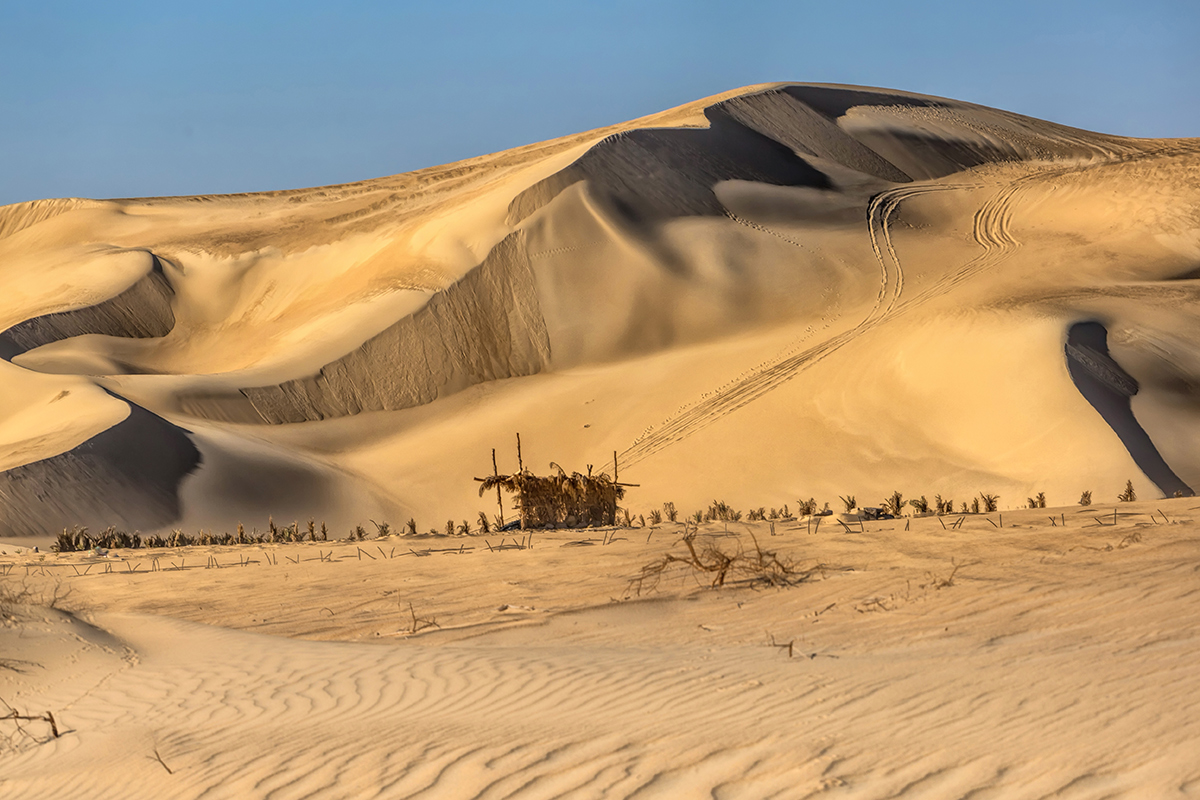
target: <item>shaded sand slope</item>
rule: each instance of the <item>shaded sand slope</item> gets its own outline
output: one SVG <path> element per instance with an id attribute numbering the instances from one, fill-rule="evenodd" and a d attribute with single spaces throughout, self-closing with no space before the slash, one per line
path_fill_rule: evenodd
<path id="1" fill-rule="evenodd" d="M 1114 525 L 1111 506 L 1030 511 L 967 518 L 960 529 L 945 530 L 936 518 L 867 523 L 860 533 L 824 523 L 813 534 L 801 523 L 705 525 L 700 537 L 728 550 L 751 536 L 786 558 L 829 566 L 808 582 L 785 589 L 705 588 L 685 572 L 671 572 L 639 598 L 629 592 L 629 578 L 665 552 L 680 552 L 678 526 L 596 533 L 584 546 L 568 532 L 539 533 L 531 550 L 486 548 L 479 539 L 385 539 L 359 545 L 186 549 L 170 554 L 161 572 L 104 570 L 85 555 L 3 558 L 19 575 L 27 564 L 49 565 L 29 578 L 37 591 L 59 576 L 72 591 L 65 604 L 95 624 L 92 628 L 58 612 L 31 610 L 17 628 L 0 628 L 0 653 L 40 665 L 0 671 L 0 695 L 20 709 L 53 711 L 66 734 L 40 745 L 26 739 L 0 754 L 0 785 L 5 797 L 582 797 L 1119 798 L 1200 796 L 1196 620 L 1195 500 L 1124 504 Z M 414 617 L 441 625 L 410 636 Z M 206 557 L 226 567 L 204 569 Z"/>
<path id="2" fill-rule="evenodd" d="M 70 415 L 54 414 L 13 390 L 0 406 L 0 464 L 10 469 L 53 460 L 116 423 L 117 402 L 133 402 L 211 451 L 177 488 L 173 513 L 133 490 L 115 491 L 86 472 L 53 470 L 46 487 L 75 486 L 43 522 L 51 530 L 72 514 L 97 524 L 231 528 L 240 520 L 325 518 L 335 529 L 365 521 L 361 510 L 436 528 L 481 508 L 471 478 L 490 469 L 489 451 L 524 433 L 532 467 L 609 468 L 615 450 L 646 506 L 704 504 L 717 492 L 743 508 L 846 493 L 874 499 L 891 489 L 964 498 L 988 490 L 1012 505 L 1041 490 L 1063 503 L 1087 488 L 1112 495 L 1131 477 L 1141 492 L 1190 492 L 1200 479 L 1194 286 L 1200 251 L 1196 140 L 1136 140 L 1087 132 L 952 100 L 857 87 L 779 84 L 750 87 L 623 124 L 446 166 L 343 186 L 222 197 L 42 201 L 0 208 L 0 353 L 17 386 L 39 381 L 105 389 L 76 396 Z M 1064 347 L 1071 326 L 1088 321 L 1106 328 L 1111 357 L 1140 387 L 1129 408 L 1137 427 L 1109 425 L 1075 386 Z M 229 502 L 231 476 L 257 473 L 260 501 Z M 92 514 L 105 493 L 127 516 Z M 8 528 L 27 531 L 37 512 L 21 511 Z M 1148 451 L 1167 466 L 1143 472 Z M 264 464 L 281 465 L 274 488 Z M 296 469 L 312 491 L 294 491 Z"/>

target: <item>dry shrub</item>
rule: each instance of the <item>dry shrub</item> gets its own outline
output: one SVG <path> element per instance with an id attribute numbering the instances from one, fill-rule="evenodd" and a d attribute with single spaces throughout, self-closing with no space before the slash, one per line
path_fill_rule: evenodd
<path id="1" fill-rule="evenodd" d="M 790 586 L 804 581 L 825 568 L 822 564 L 800 569 L 791 559 L 779 557 L 776 552 L 764 550 L 752 534 L 753 548 L 746 550 L 739 539 L 734 550 L 728 551 L 712 541 L 697 542 L 697 530 L 691 529 L 680 540 L 687 553 L 668 553 L 658 560 L 642 567 L 639 575 L 630 580 L 629 589 L 639 596 L 643 590 L 654 590 L 665 573 L 677 565 L 690 569 L 694 575 L 711 579 L 710 586 L 716 588 L 735 583 L 748 586 Z"/>

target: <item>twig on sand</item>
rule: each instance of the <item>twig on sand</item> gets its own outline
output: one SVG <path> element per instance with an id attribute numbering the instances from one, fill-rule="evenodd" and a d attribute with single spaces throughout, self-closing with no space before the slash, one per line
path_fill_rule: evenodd
<path id="1" fill-rule="evenodd" d="M 794 649 L 794 639 L 785 643 L 777 643 L 773 635 L 769 633 L 771 646 L 778 648 L 787 650 L 789 659 L 793 657 Z"/>
<path id="2" fill-rule="evenodd" d="M 415 634 L 425 629 L 433 627 L 441 628 L 434 618 L 418 618 L 413 605 L 410 601 L 409 606 L 412 622 L 412 626 L 408 633 Z"/>
<path id="3" fill-rule="evenodd" d="M 158 751 L 157 746 L 153 747 L 153 757 L 149 756 L 145 757 L 151 760 L 156 761 L 169 773 L 173 775 L 173 770 L 167 765 L 165 763 Z"/>

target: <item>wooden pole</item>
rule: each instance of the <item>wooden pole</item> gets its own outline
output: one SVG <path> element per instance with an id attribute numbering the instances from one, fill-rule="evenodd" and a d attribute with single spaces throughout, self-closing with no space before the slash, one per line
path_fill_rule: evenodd
<path id="1" fill-rule="evenodd" d="M 504 513 L 502 501 L 501 488 L 498 482 L 497 484 L 497 499 L 499 510 L 499 515 L 501 526 L 504 524 Z M 498 472 L 495 447 L 492 451 L 493 471 L 494 477 L 498 477 Z"/>
<path id="2" fill-rule="evenodd" d="M 614 477 L 613 479 L 614 483 L 619 482 L 618 459 L 617 451 L 614 451 Z"/>
<path id="3" fill-rule="evenodd" d="M 519 432 L 516 434 L 517 450 L 519 471 L 523 471 L 523 465 L 520 436 Z"/>

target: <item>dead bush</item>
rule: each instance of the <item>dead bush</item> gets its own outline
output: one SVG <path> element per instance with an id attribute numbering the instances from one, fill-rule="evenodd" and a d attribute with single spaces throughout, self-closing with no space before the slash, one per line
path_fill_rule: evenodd
<path id="1" fill-rule="evenodd" d="M 824 566 L 819 564 L 809 568 L 800 568 L 791 559 L 779 557 L 776 552 L 763 549 L 752 534 L 753 548 L 745 549 L 738 538 L 734 550 L 726 550 L 713 540 L 697 541 L 697 530 L 691 529 L 686 532 L 680 541 L 686 553 L 668 553 L 658 560 L 643 566 L 639 574 L 630 580 L 629 591 L 639 595 L 645 590 L 654 590 L 665 574 L 677 565 L 709 581 L 712 589 L 731 584 L 750 586 L 787 586 L 800 583 L 823 570 Z"/>

